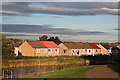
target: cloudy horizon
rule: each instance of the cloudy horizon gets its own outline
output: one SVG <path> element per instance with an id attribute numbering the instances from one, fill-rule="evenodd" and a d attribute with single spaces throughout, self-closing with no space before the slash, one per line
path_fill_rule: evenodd
<path id="1" fill-rule="evenodd" d="M 119 31 L 118 24 L 118 14 L 119 16 L 118 9 L 119 9 L 118 4 L 117 2 L 36 2 L 5 2 L 3 3 L 2 4 L 2 10 L 0 13 L 2 13 L 2 17 L 3 21 L 2 20 L 2 25 L 3 31 L 2 29 L 3 34 L 6 34 L 8 38 L 9 37 L 23 39 L 29 39 L 33 40 L 43 35 L 48 35 L 49 37 L 53 36 L 57 36 L 61 38 L 61 40 L 82 41 L 97 41 L 95 42 L 104 41 L 118 41 L 118 29 Z"/>

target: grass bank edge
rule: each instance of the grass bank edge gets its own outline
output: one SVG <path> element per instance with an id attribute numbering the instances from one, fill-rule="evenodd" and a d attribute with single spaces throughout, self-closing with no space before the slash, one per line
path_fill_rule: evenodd
<path id="1" fill-rule="evenodd" d="M 26 77 L 24 78 L 86 78 L 85 75 L 85 74 L 88 70 L 98 67 L 108 66 L 106 65 L 91 65 L 89 66 L 83 66 L 70 68 L 66 69 L 58 70 L 56 71 L 43 74 L 37 75 Z"/>

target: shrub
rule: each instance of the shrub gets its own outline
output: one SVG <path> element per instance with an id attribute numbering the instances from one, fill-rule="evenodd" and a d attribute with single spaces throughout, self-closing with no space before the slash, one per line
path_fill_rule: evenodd
<path id="1" fill-rule="evenodd" d="M 57 61 L 63 62 L 64 58 L 62 56 L 58 56 L 60 57 L 57 57 Z"/>
<path id="2" fill-rule="evenodd" d="M 86 66 L 90 65 L 90 61 L 88 60 L 86 60 L 85 64 L 86 62 Z"/>
<path id="3" fill-rule="evenodd" d="M 93 56 L 89 55 L 87 56 L 80 56 L 80 58 L 83 58 L 89 60 L 91 65 L 106 64 L 108 64 L 109 58 L 111 56 L 107 55 L 97 55 Z"/>

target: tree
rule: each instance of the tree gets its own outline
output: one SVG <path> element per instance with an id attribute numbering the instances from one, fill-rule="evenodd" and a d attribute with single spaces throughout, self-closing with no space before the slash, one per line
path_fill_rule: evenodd
<path id="1" fill-rule="evenodd" d="M 10 38 L 10 40 L 13 40 L 16 44 L 16 42 L 21 40 L 18 39 Z"/>
<path id="2" fill-rule="evenodd" d="M 41 36 L 43 37 L 39 37 L 39 40 L 42 41 L 47 41 L 48 40 L 48 36 L 46 35 Z"/>
<path id="3" fill-rule="evenodd" d="M 59 38 L 60 37 L 55 36 L 57 37 L 51 37 L 47 40 L 50 41 L 54 41 L 58 46 L 61 42 Z"/>
<path id="4" fill-rule="evenodd" d="M 13 55 L 14 51 L 14 47 L 11 41 L 9 40 L 11 39 L 7 39 L 5 35 L 2 35 L 2 58 L 7 59 L 13 58 L 14 56 Z"/>

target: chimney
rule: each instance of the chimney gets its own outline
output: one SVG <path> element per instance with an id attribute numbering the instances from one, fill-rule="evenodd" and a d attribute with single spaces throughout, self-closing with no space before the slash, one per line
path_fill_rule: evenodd
<path id="1" fill-rule="evenodd" d="M 85 42 L 88 43 L 88 42 L 89 41 Z"/>
<path id="2" fill-rule="evenodd" d="M 40 41 L 38 38 L 37 41 Z"/>
<path id="3" fill-rule="evenodd" d="M 68 42 L 71 43 L 71 40 Z"/>

